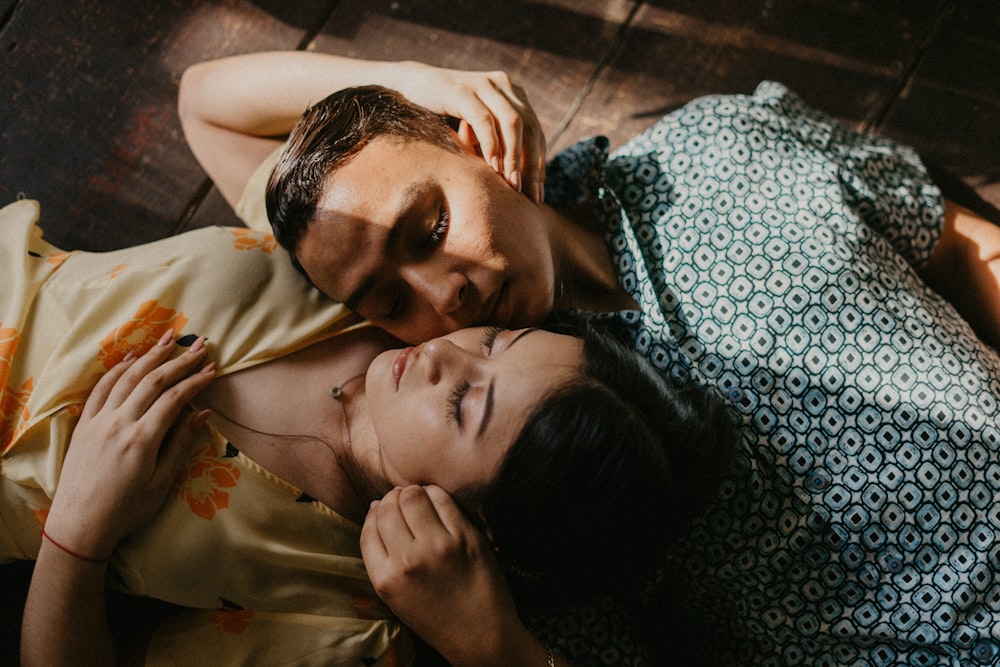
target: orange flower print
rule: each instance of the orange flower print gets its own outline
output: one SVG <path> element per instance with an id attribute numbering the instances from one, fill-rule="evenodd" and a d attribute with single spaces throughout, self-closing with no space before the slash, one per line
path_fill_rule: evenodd
<path id="1" fill-rule="evenodd" d="M 185 499 L 194 514 L 207 520 L 213 519 L 217 511 L 228 508 L 229 504 L 229 494 L 222 489 L 235 487 L 241 472 L 231 464 L 222 460 L 217 456 L 214 444 L 209 443 L 197 451 L 189 468 L 183 472 L 178 482 L 177 497 Z"/>
<path id="2" fill-rule="evenodd" d="M 78 251 L 70 251 L 68 252 L 57 252 L 47 255 L 46 258 L 47 263 L 57 268 L 71 256 L 75 254 Z"/>
<path id="3" fill-rule="evenodd" d="M 0 322 L 0 452 L 5 451 L 26 426 L 30 417 L 27 405 L 33 386 L 33 379 L 29 377 L 18 390 L 8 386 L 10 371 L 20 335 L 14 327 L 4 327 Z"/>
<path id="4" fill-rule="evenodd" d="M 43 528 L 47 519 L 49 513 L 49 509 L 37 509 L 32 511 L 33 516 L 40 528 Z"/>
<path id="5" fill-rule="evenodd" d="M 18 344 L 18 333 L 16 329 L 12 327 L 4 327 L 0 322 L 0 388 L 5 387 L 8 379 L 10 368 L 13 362 L 13 357 Z"/>
<path id="6" fill-rule="evenodd" d="M 235 238 L 235 248 L 238 250 L 250 250 L 258 248 L 267 254 L 269 254 L 277 247 L 277 243 L 272 234 L 259 234 L 249 229 L 237 228 L 231 228 L 230 231 Z"/>
<path id="7" fill-rule="evenodd" d="M 352 600 L 352 606 L 354 607 L 356 618 L 364 620 L 376 620 L 380 617 L 376 612 L 376 605 L 374 600 L 370 596 L 355 595 Z"/>
<path id="8" fill-rule="evenodd" d="M 15 390 L 8 386 L 4 386 L 0 396 L 0 453 L 5 452 L 11 445 L 27 428 L 30 418 L 30 413 L 27 404 L 33 388 L 33 378 L 28 378 L 22 386 L 20 391 Z"/>
<path id="9" fill-rule="evenodd" d="M 140 355 L 149 350 L 165 332 L 172 329 L 177 335 L 189 321 L 182 313 L 159 306 L 154 299 L 141 304 L 131 320 L 114 330 L 100 342 L 101 350 L 99 358 L 106 370 L 121 362 L 131 350 Z"/>
<path id="10" fill-rule="evenodd" d="M 385 667 L 400 667 L 404 665 L 413 665 L 416 661 L 416 654 L 415 649 L 410 632 L 404 628 L 400 628 L 392 639 L 384 657 L 385 661 L 384 663 Z"/>
<path id="11" fill-rule="evenodd" d="M 221 633 L 232 634 L 238 635 L 243 633 L 249 626 L 254 616 L 254 612 L 249 610 L 235 610 L 222 609 L 213 611 L 210 615 L 211 624 Z"/>
<path id="12" fill-rule="evenodd" d="M 108 276 L 112 279 L 114 279 L 121 275 L 130 265 L 130 263 L 124 263 L 116 266 L 111 269 Z"/>

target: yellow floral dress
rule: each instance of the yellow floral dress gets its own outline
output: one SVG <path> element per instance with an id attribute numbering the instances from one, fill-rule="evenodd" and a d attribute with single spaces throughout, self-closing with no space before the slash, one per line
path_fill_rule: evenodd
<path id="1" fill-rule="evenodd" d="M 100 375 L 133 350 L 143 353 L 167 330 L 173 330 L 182 344 L 206 334 L 220 373 L 230 373 L 286 354 L 364 322 L 308 286 L 269 234 L 238 228 L 207 228 L 143 246 L 106 253 L 64 252 L 44 241 L 38 225 L 39 204 L 25 199 L 0 209 L 0 266 L 4 274 L 0 296 L 0 561 L 35 558 L 40 545 L 40 531 L 57 485 L 64 454 L 84 400 Z M 227 664 L 400 665 L 411 661 L 410 639 L 373 594 L 359 554 L 359 527 L 259 467 L 216 433 L 205 432 L 164 507 L 153 522 L 120 545 L 110 565 L 111 584 L 127 592 L 161 599 L 189 609 L 167 619 L 157 630 L 149 647 L 149 665 Z"/>

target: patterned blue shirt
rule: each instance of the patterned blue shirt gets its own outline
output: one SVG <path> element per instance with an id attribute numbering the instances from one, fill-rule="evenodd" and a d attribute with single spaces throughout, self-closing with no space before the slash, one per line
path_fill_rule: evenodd
<path id="1" fill-rule="evenodd" d="M 637 348 L 666 374 L 712 387 L 729 400 L 740 429 L 740 453 L 716 499 L 688 537 L 671 553 L 658 590 L 642 614 L 667 656 L 688 656 L 712 665 L 1000 665 L 1000 432 L 997 428 L 1000 364 L 994 350 L 979 340 L 950 304 L 926 287 L 915 272 L 929 257 L 943 225 L 943 200 L 914 152 L 887 140 L 855 132 L 808 107 L 780 84 L 765 82 L 752 95 L 699 98 L 669 115 L 610 155 L 604 138 L 582 142 L 556 157 L 549 169 L 548 200 L 558 206 L 592 200 L 599 209 L 622 284 L 641 306 L 641 313 L 618 314 L 633 324 Z"/>

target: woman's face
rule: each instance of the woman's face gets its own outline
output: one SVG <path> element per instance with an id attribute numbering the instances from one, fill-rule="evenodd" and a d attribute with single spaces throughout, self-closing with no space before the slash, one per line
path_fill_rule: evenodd
<path id="1" fill-rule="evenodd" d="M 452 493 L 466 486 L 488 482 L 535 406 L 578 374 L 583 364 L 582 340 L 536 329 L 507 330 L 485 327 L 461 330 L 416 346 L 384 352 L 370 365 L 366 378 L 367 402 L 379 446 L 380 464 L 390 484 L 398 485 L 434 483 Z"/>

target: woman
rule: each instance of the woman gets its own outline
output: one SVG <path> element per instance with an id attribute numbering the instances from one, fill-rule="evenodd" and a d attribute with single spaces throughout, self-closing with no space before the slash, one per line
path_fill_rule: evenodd
<path id="1" fill-rule="evenodd" d="M 268 291 L 288 260 L 233 245 L 230 231 L 217 230 L 106 255 L 62 254 L 34 234 L 31 204 L 18 204 L 0 212 L 13 286 L 3 304 L 4 328 L 15 343 L 6 347 L 4 387 L 21 386 L 23 399 L 5 431 L 3 520 L 10 530 L 8 557 L 39 557 L 25 623 L 25 658 L 45 662 L 107 656 L 107 628 L 82 626 L 80 619 L 100 618 L 105 561 L 118 545 L 110 569 L 118 588 L 204 611 L 170 616 L 150 645 L 151 660 L 198 655 L 219 660 L 293 658 L 289 646 L 322 660 L 405 659 L 396 627 L 369 593 L 358 558 L 357 528 L 372 503 L 395 487 L 434 484 L 429 490 L 391 491 L 365 529 L 366 549 L 392 552 L 398 521 L 415 510 L 422 517 L 431 506 L 474 545 L 472 576 L 489 579 L 484 584 L 459 580 L 467 598 L 480 590 L 497 597 L 497 571 L 478 564 L 490 551 L 439 488 L 452 493 L 470 516 L 490 528 L 502 560 L 555 586 L 577 584 L 616 547 L 652 554 L 659 540 L 631 545 L 642 525 L 633 511 L 609 512 L 613 500 L 626 508 L 662 505 L 674 492 L 686 499 L 689 474 L 670 480 L 662 452 L 626 453 L 674 427 L 679 445 L 676 467 L 710 452 L 694 435 L 703 431 L 704 407 L 661 384 L 655 375 L 598 337 L 575 338 L 541 331 L 466 330 L 415 348 L 391 349 L 392 339 L 369 327 L 355 328 L 267 360 L 253 349 L 259 340 L 231 343 L 219 326 L 235 308 L 241 318 L 268 318 L 266 301 L 206 304 L 204 288 L 239 297 L 238 283 L 262 278 Z M 468 647 L 468 639 L 434 636 L 441 628 L 427 625 L 428 640 L 455 664 L 481 663 L 483 650 L 546 658 L 546 650 L 525 631 L 508 597 L 501 595 L 490 620 L 497 634 Z M 525 517 L 513 501 L 532 503 L 517 458 L 544 474 L 534 488 L 555 493 L 535 515 L 534 533 L 519 529 Z M 177 327 L 190 333 L 205 326 L 221 342 L 214 364 L 189 376 L 205 359 L 204 335 L 186 340 L 189 351 L 168 362 Z M 179 410 L 200 390 L 199 411 L 176 432 L 192 445 L 175 438 L 159 453 L 158 445 Z M 133 310 L 135 302 L 150 317 L 113 328 L 115 335 L 97 339 L 106 314 Z M 179 484 L 153 522 L 145 525 L 188 452 Z M 111 366 L 82 410 L 78 398 L 99 365 Z M 557 548 L 573 550 L 581 567 L 561 573 Z M 151 321 L 164 330 L 157 339 L 135 333 Z M 587 515 L 590 525 L 563 522 L 570 509 Z M 45 336 L 55 323 L 72 321 L 67 335 Z M 64 361 L 51 353 L 62 345 L 79 353 Z M 146 279 L 153 277 L 156 307 L 148 306 Z M 536 451 L 543 445 L 560 456 L 540 460 Z M 212 430 L 194 432 L 190 424 L 208 419 Z M 64 440 L 79 416 L 80 424 L 67 451 Z M 606 489 L 643 492 L 607 499 Z M 635 398 L 615 400 L 618 390 L 640 391 Z M 537 534 L 547 535 L 551 549 L 537 549 Z M 108 304 L 83 297 L 100 293 Z M 150 274 L 143 262 L 158 257 Z M 250 290 L 250 301 L 266 296 Z"/>

